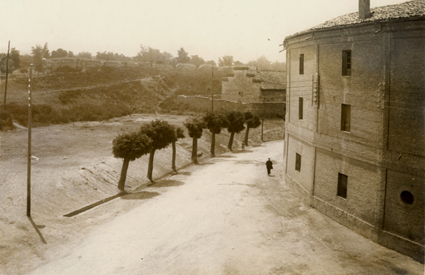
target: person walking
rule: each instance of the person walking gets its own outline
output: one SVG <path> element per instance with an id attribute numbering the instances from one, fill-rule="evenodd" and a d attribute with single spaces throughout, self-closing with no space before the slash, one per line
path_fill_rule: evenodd
<path id="1" fill-rule="evenodd" d="M 271 170 L 272 168 L 273 170 L 273 164 L 271 160 L 270 159 L 269 157 L 267 162 L 266 160 L 266 165 L 268 176 L 270 176 Z"/>

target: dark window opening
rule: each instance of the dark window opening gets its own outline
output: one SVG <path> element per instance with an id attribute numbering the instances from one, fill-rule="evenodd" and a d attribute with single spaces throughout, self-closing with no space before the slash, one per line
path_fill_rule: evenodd
<path id="1" fill-rule="evenodd" d="M 299 74 L 302 74 L 300 75 L 304 74 L 304 54 L 300 54 L 299 59 Z"/>
<path id="2" fill-rule="evenodd" d="M 303 99 L 301 96 L 299 99 L 299 118 L 300 120 L 303 119 Z"/>
<path id="3" fill-rule="evenodd" d="M 343 131 L 350 132 L 351 114 L 351 105 L 346 104 L 342 104 L 341 107 L 341 131 Z"/>
<path id="4" fill-rule="evenodd" d="M 296 171 L 300 171 L 301 167 L 301 155 L 297 153 L 296 152 L 296 156 L 295 169 Z"/>
<path id="5" fill-rule="evenodd" d="M 351 50 L 344 50 L 342 53 L 342 74 L 343 76 L 347 76 L 351 75 Z"/>
<path id="6" fill-rule="evenodd" d="M 337 196 L 339 196 L 343 198 L 347 198 L 347 184 L 348 178 L 346 175 L 339 173 L 338 174 L 338 183 Z"/>
<path id="7" fill-rule="evenodd" d="M 401 200 L 405 203 L 408 204 L 412 204 L 414 202 L 414 198 L 412 193 L 408 191 L 403 191 L 400 195 Z"/>

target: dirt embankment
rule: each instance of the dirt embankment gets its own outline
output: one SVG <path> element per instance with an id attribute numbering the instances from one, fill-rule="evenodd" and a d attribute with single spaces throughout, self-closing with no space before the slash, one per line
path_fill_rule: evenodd
<path id="1" fill-rule="evenodd" d="M 170 123 L 181 127 L 187 116 L 145 115 L 133 115 L 100 122 L 81 122 L 35 128 L 32 134 L 32 154 L 38 158 L 32 161 L 31 172 L 32 195 L 31 212 L 34 224 L 26 217 L 27 187 L 27 133 L 26 129 L 0 133 L 0 204 L 3 210 L 0 216 L 0 274 L 22 274 L 44 259 L 46 251 L 83 235 L 96 225 L 110 218 L 115 213 L 107 213 L 95 219 L 85 219 L 65 218 L 65 214 L 118 193 L 117 184 L 121 170 L 122 160 L 114 158 L 112 154 L 112 140 L 121 132 L 138 130 L 142 124 L 157 118 L 166 120 Z M 146 176 L 147 170 L 148 156 L 144 156 L 130 164 L 126 185 L 126 191 L 131 192 L 148 184 Z M 158 151 L 155 155 L 154 179 L 171 172 L 171 148 Z M 186 138 L 177 142 L 177 168 L 190 164 L 191 148 L 191 140 L 186 134 Z M 264 131 L 264 140 L 274 140 L 283 138 L 283 121 L 266 121 Z M 202 138 L 198 143 L 200 160 L 209 156 L 210 142 L 210 134 L 206 129 Z M 229 136 L 225 130 L 217 138 L 216 153 L 225 152 Z M 251 145 L 260 143 L 260 128 L 250 130 Z M 239 148 L 245 132 L 235 135 L 234 149 Z M 41 237 L 48 243 L 43 245 Z"/>

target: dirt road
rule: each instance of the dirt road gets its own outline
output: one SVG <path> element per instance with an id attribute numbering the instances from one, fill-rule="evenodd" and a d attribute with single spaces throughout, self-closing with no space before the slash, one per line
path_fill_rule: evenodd
<path id="1" fill-rule="evenodd" d="M 136 193 L 117 199 L 81 215 L 99 215 L 125 208 L 130 203 L 139 205 L 93 230 L 83 239 L 52 252 L 48 258 L 53 260 L 30 274 L 185 274 L 403 274 L 423 274 L 423 266 L 407 257 L 378 245 L 364 238 L 324 216 L 297 199 L 296 195 L 281 181 L 283 141 L 275 141 L 240 152 L 230 153 L 207 161 L 197 166 L 191 166 Z M 275 164 L 271 177 L 266 176 L 265 162 L 269 156 Z"/>

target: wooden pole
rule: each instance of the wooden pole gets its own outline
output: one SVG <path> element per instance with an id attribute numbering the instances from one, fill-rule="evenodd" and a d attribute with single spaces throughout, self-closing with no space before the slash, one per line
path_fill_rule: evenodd
<path id="1" fill-rule="evenodd" d="M 8 43 L 8 48 L 6 64 L 6 78 L 5 85 L 4 102 L 4 109 L 6 109 L 6 104 L 7 92 L 8 76 L 8 66 L 9 60 L 10 44 L 10 40 Z"/>
<path id="2" fill-rule="evenodd" d="M 211 105 L 212 110 L 212 114 L 214 111 L 214 104 L 213 89 L 213 80 L 214 74 L 213 72 L 214 66 L 212 63 L 212 71 L 211 86 L 211 99 L 212 107 Z"/>
<path id="3" fill-rule="evenodd" d="M 29 218 L 31 215 L 31 130 L 32 116 L 31 95 L 31 87 L 32 69 L 32 65 L 31 63 L 29 72 L 28 97 L 28 154 L 27 175 L 27 210 L 26 214 Z"/>
<path id="4" fill-rule="evenodd" d="M 264 141 L 263 138 L 263 131 L 264 119 L 261 119 L 261 141 L 263 142 Z"/>

